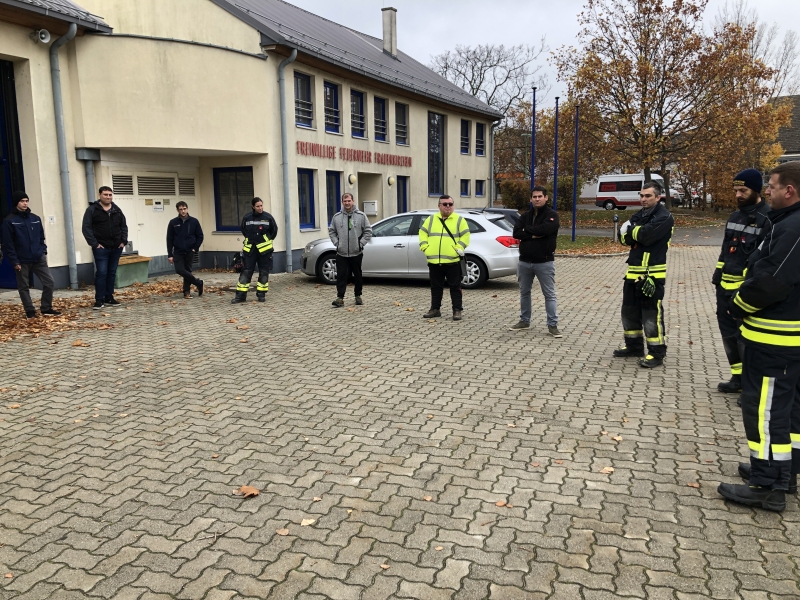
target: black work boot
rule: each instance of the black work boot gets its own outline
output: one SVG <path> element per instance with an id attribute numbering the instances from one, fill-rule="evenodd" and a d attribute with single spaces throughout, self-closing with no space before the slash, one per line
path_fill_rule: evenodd
<path id="1" fill-rule="evenodd" d="M 751 465 L 748 461 L 748 463 L 739 463 L 738 468 L 738 473 L 744 480 L 749 481 L 751 474 Z M 792 474 L 790 478 L 788 493 L 792 495 L 797 495 L 797 474 Z"/>
<path id="2" fill-rule="evenodd" d="M 245 303 L 247 294 L 246 292 L 244 293 L 240 292 L 236 292 L 235 297 L 231 300 L 231 304 Z"/>
<path id="3" fill-rule="evenodd" d="M 718 493 L 728 500 L 740 504 L 751 506 L 758 506 L 763 509 L 778 512 L 784 511 L 786 507 L 785 492 L 782 490 L 775 490 L 768 488 L 738 484 L 733 484 L 721 483 L 718 487 Z"/>
<path id="4" fill-rule="evenodd" d="M 646 368 L 654 368 L 658 366 L 663 365 L 663 357 L 659 357 L 648 354 L 645 358 L 640 360 L 639 363 L 640 366 Z"/>
<path id="5" fill-rule="evenodd" d="M 427 318 L 425 319 L 432 318 L 441 317 L 441 313 L 440 309 L 437 309 L 431 308 L 428 312 L 423 315 L 423 318 Z"/>
<path id="6" fill-rule="evenodd" d="M 634 357 L 641 358 L 644 354 L 644 348 L 632 348 L 626 346 L 626 347 L 613 350 L 613 357 Z"/>
<path id="7" fill-rule="evenodd" d="M 717 387 L 718 391 L 725 393 L 739 393 L 742 391 L 741 380 L 741 375 L 732 375 L 730 381 L 724 382 L 720 382 Z"/>
<path id="8" fill-rule="evenodd" d="M 340 298 L 338 297 L 332 302 L 332 306 L 337 308 L 345 306 L 344 305 L 344 298 Z"/>
<path id="9" fill-rule="evenodd" d="M 261 292 L 257 292 L 257 301 L 262 303 L 266 301 L 265 294 L 266 293 Z"/>

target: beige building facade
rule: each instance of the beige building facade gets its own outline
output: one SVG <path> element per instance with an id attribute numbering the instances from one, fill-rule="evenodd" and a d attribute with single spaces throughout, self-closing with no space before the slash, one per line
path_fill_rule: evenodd
<path id="1" fill-rule="evenodd" d="M 80 232 L 81 216 L 101 185 L 111 186 L 129 224 L 129 251 L 149 256 L 151 274 L 170 270 L 165 243 L 167 224 L 176 214 L 175 203 L 184 199 L 205 230 L 205 241 L 197 260 L 204 266 L 227 266 L 242 244 L 239 223 L 254 196 L 260 197 L 281 228 L 275 243 L 275 270 L 297 269 L 303 246 L 327 234 L 327 225 L 344 192 L 350 192 L 373 221 L 401 212 L 434 206 L 441 193 L 452 195 L 461 206 L 485 206 L 489 196 L 491 126 L 500 115 L 397 50 L 394 8 L 374 16 L 384 20 L 384 39 L 371 38 L 276 0 L 135 0 L 83 0 L 72 15 L 43 15 L 21 0 L 0 0 L 0 65 L 12 71 L 13 95 L 4 86 L 5 139 L 16 126 L 22 176 L 4 186 L 7 191 L 23 183 L 32 200 L 31 209 L 45 221 L 49 262 L 61 287 L 70 283 L 67 211 L 73 219 L 74 271 L 81 282 L 92 282 L 92 255 Z M 32 32 L 47 28 L 53 38 L 66 33 L 71 22 L 77 24 L 77 35 L 59 50 L 66 163 L 60 165 L 49 45 L 32 39 Z M 285 118 L 281 118 L 280 72 L 285 82 Z M 64 180 L 69 182 L 70 205 L 64 201 Z"/>

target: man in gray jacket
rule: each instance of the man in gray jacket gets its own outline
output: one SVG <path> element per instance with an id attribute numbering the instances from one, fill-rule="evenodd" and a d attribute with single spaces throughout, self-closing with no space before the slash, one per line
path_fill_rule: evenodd
<path id="1" fill-rule="evenodd" d="M 343 209 L 334 215 L 329 226 L 329 235 L 332 242 L 337 249 L 337 298 L 331 303 L 335 307 L 342 307 L 344 303 L 344 296 L 351 272 L 354 278 L 355 290 L 355 302 L 358 306 L 363 304 L 362 295 L 363 284 L 362 277 L 362 267 L 363 249 L 372 237 L 372 228 L 365 214 L 356 208 L 352 194 L 346 192 L 342 197 L 342 205 Z"/>

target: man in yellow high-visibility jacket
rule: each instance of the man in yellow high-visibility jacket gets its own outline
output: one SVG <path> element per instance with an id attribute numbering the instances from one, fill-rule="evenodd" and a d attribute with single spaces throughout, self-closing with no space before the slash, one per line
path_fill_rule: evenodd
<path id="1" fill-rule="evenodd" d="M 426 255 L 429 270 L 431 286 L 431 307 L 423 318 L 441 317 L 441 306 L 445 282 L 450 290 L 454 321 L 461 321 L 463 308 L 461 285 L 462 277 L 461 262 L 470 240 L 469 228 L 466 219 L 454 213 L 454 201 L 450 196 L 442 195 L 438 202 L 439 213 L 432 214 L 423 221 L 419 231 L 419 242 L 421 251 Z"/>

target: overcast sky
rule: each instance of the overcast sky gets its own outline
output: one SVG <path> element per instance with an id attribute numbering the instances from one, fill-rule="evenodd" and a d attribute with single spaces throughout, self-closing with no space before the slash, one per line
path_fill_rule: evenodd
<path id="1" fill-rule="evenodd" d="M 427 65 L 431 56 L 453 48 L 458 44 L 473 46 L 482 43 L 513 45 L 523 43 L 536 44 L 543 34 L 550 49 L 573 44 L 578 30 L 576 16 L 584 5 L 582 0 L 456 0 L 320 0 L 287 0 L 293 4 L 330 20 L 370 35 L 382 37 L 381 7 L 392 6 L 398 9 L 398 48 Z M 800 0 L 750 0 L 750 6 L 757 6 L 761 19 L 770 23 L 777 22 L 781 27 L 781 37 L 786 27 L 800 29 Z M 546 63 L 544 67 L 551 85 L 551 90 L 542 106 L 553 105 L 555 95 L 566 96 L 566 87 L 556 81 L 556 72 Z M 710 23 L 725 0 L 710 0 L 705 22 Z"/>

